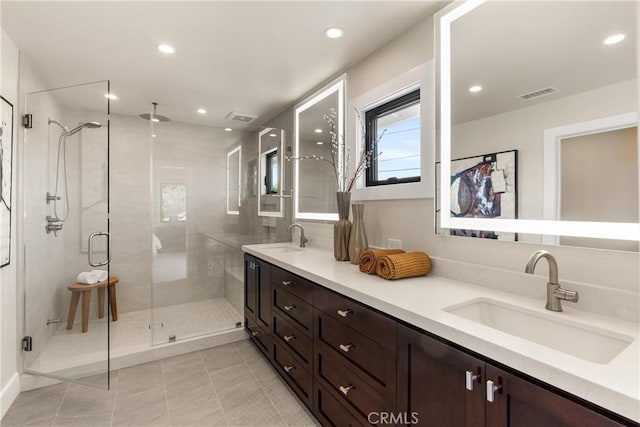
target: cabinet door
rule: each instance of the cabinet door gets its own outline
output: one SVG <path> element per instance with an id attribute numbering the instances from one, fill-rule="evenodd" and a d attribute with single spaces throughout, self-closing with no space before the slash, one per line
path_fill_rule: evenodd
<path id="1" fill-rule="evenodd" d="M 487 385 L 486 420 L 486 426 L 499 427 L 515 426 L 522 427 L 572 427 L 576 426 L 585 427 L 600 427 L 619 426 L 623 425 L 582 405 L 532 383 L 524 379 L 487 364 L 486 369 L 486 380 L 492 382 L 498 389 L 491 393 Z"/>
<path id="2" fill-rule="evenodd" d="M 271 319 L 271 295 L 270 272 L 270 264 L 267 263 L 258 259 L 254 259 L 257 266 L 256 275 L 258 279 L 256 288 L 257 296 L 256 295 L 257 304 L 256 320 L 264 327 L 269 329 L 272 322 Z"/>
<path id="3" fill-rule="evenodd" d="M 484 362 L 419 332 L 398 324 L 397 373 L 397 411 L 405 415 L 407 420 L 418 421 L 412 425 L 429 426 L 468 427 L 484 426 L 484 401 L 483 374 Z M 470 380 L 467 385 L 467 374 Z"/>
<path id="4" fill-rule="evenodd" d="M 244 274 L 244 289 L 245 293 L 244 296 L 245 316 L 251 317 L 251 318 L 256 321 L 258 285 L 258 274 L 257 261 L 255 257 L 245 254 L 244 265 L 245 263 Z"/>

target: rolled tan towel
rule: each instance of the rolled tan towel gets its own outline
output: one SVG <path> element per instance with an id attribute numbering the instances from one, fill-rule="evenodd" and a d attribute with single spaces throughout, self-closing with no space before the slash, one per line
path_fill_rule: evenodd
<path id="1" fill-rule="evenodd" d="M 405 251 L 401 249 L 370 249 L 365 251 L 360 255 L 359 260 L 359 270 L 364 273 L 369 274 L 376 274 L 377 261 L 381 257 L 387 255 L 391 255 L 396 254 L 405 253 Z"/>
<path id="2" fill-rule="evenodd" d="M 430 258 L 425 252 L 416 251 L 405 253 L 388 255 L 380 257 L 377 262 L 376 272 L 378 276 L 388 280 L 394 280 L 408 277 L 421 276 L 430 272 L 432 268 L 432 263 Z"/>

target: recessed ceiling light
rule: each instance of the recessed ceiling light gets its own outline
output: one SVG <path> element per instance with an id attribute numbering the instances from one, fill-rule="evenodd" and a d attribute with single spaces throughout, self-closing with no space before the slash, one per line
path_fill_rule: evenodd
<path id="1" fill-rule="evenodd" d="M 197 111 L 197 113 L 202 114 L 206 114 L 207 112 L 207 110 L 203 108 L 199 108 L 195 111 Z"/>
<path id="2" fill-rule="evenodd" d="M 154 138 L 156 138 L 157 135 L 155 134 L 150 135 Z"/>
<path id="3" fill-rule="evenodd" d="M 318 145 L 322 145 L 325 143 L 321 141 L 319 141 L 315 143 Z"/>
<path id="4" fill-rule="evenodd" d="M 318 128 L 316 130 L 315 128 L 315 133 L 322 133 L 323 131 L 322 129 Z"/>
<path id="5" fill-rule="evenodd" d="M 329 38 L 334 39 L 336 39 L 342 37 L 344 33 L 342 29 L 338 27 L 330 27 L 324 30 L 324 35 Z"/>
<path id="6" fill-rule="evenodd" d="M 626 34 L 615 34 L 608 37 L 604 40 L 604 44 L 607 45 L 611 45 L 616 44 L 624 40 L 626 36 L 624 35 Z"/>
<path id="7" fill-rule="evenodd" d="M 482 91 L 482 86 L 476 85 L 469 87 L 469 92 L 476 93 Z"/>
<path id="8" fill-rule="evenodd" d="M 228 132 L 230 132 L 234 129 L 230 128 L 225 128 L 224 130 Z"/>
<path id="9" fill-rule="evenodd" d="M 105 98 L 112 100 L 117 100 L 118 98 L 115 94 L 109 93 L 104 94 Z"/>
<path id="10" fill-rule="evenodd" d="M 163 53 L 168 54 L 172 54 L 176 51 L 175 50 L 171 45 L 165 44 L 162 44 L 158 45 L 158 50 Z"/>
<path id="11" fill-rule="evenodd" d="M 277 137 L 277 134 L 273 133 L 269 134 L 270 137 Z"/>

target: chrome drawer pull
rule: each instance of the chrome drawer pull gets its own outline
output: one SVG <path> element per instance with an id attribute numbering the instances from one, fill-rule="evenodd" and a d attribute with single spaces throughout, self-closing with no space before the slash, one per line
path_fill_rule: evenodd
<path id="1" fill-rule="evenodd" d="M 479 379 L 478 375 L 477 375 L 470 371 L 465 371 L 465 382 L 466 388 L 467 390 L 472 391 L 474 386 L 474 382 Z"/>
<path id="2" fill-rule="evenodd" d="M 287 342 L 292 341 L 290 340 L 295 339 L 295 336 L 293 335 L 285 335 L 284 337 L 283 335 L 283 339 Z"/>
<path id="3" fill-rule="evenodd" d="M 495 392 L 500 390 L 502 387 L 502 385 L 495 385 L 495 383 L 491 380 L 487 380 L 486 385 L 486 398 L 488 402 L 494 402 L 495 398 Z"/>
<path id="4" fill-rule="evenodd" d="M 342 392 L 345 396 L 355 387 L 352 385 L 350 385 L 346 387 L 341 385 L 339 388 L 340 392 Z"/>
<path id="5" fill-rule="evenodd" d="M 288 373 L 296 368 L 295 367 L 294 365 L 290 365 L 288 366 L 283 366 L 283 369 Z"/>
<path id="6" fill-rule="evenodd" d="M 345 318 L 349 315 L 353 313 L 350 309 L 342 310 L 338 309 L 337 312 L 337 314 L 344 318 Z"/>
<path id="7" fill-rule="evenodd" d="M 287 311 L 289 311 L 295 308 L 296 308 L 296 306 L 292 304 L 290 305 L 285 305 L 283 308 Z"/>
<path id="8" fill-rule="evenodd" d="M 353 349 L 354 345 L 350 343 L 346 345 L 342 344 L 339 345 L 340 350 L 342 350 L 344 352 L 349 352 L 352 347 Z"/>
<path id="9" fill-rule="evenodd" d="M 288 281 L 282 281 L 282 285 L 287 286 L 291 285 L 294 282 Z"/>
<path id="10" fill-rule="evenodd" d="M 259 335 L 261 333 L 258 331 L 254 331 L 250 334 L 252 334 L 253 337 L 254 335 L 254 337 Z"/>

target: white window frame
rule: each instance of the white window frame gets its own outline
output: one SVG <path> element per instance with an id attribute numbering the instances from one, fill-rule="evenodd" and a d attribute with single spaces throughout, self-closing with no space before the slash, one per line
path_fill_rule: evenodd
<path id="1" fill-rule="evenodd" d="M 387 200 L 433 198 L 435 193 L 435 96 L 434 61 L 431 60 L 406 72 L 366 93 L 352 100 L 348 112 L 349 131 L 347 140 L 350 152 L 350 163 L 349 170 L 353 171 L 365 141 L 358 115 L 364 120 L 367 111 L 420 88 L 421 127 L 420 162 L 421 167 L 420 182 L 390 184 L 367 187 L 365 173 L 360 176 L 351 192 L 351 201 Z"/>

